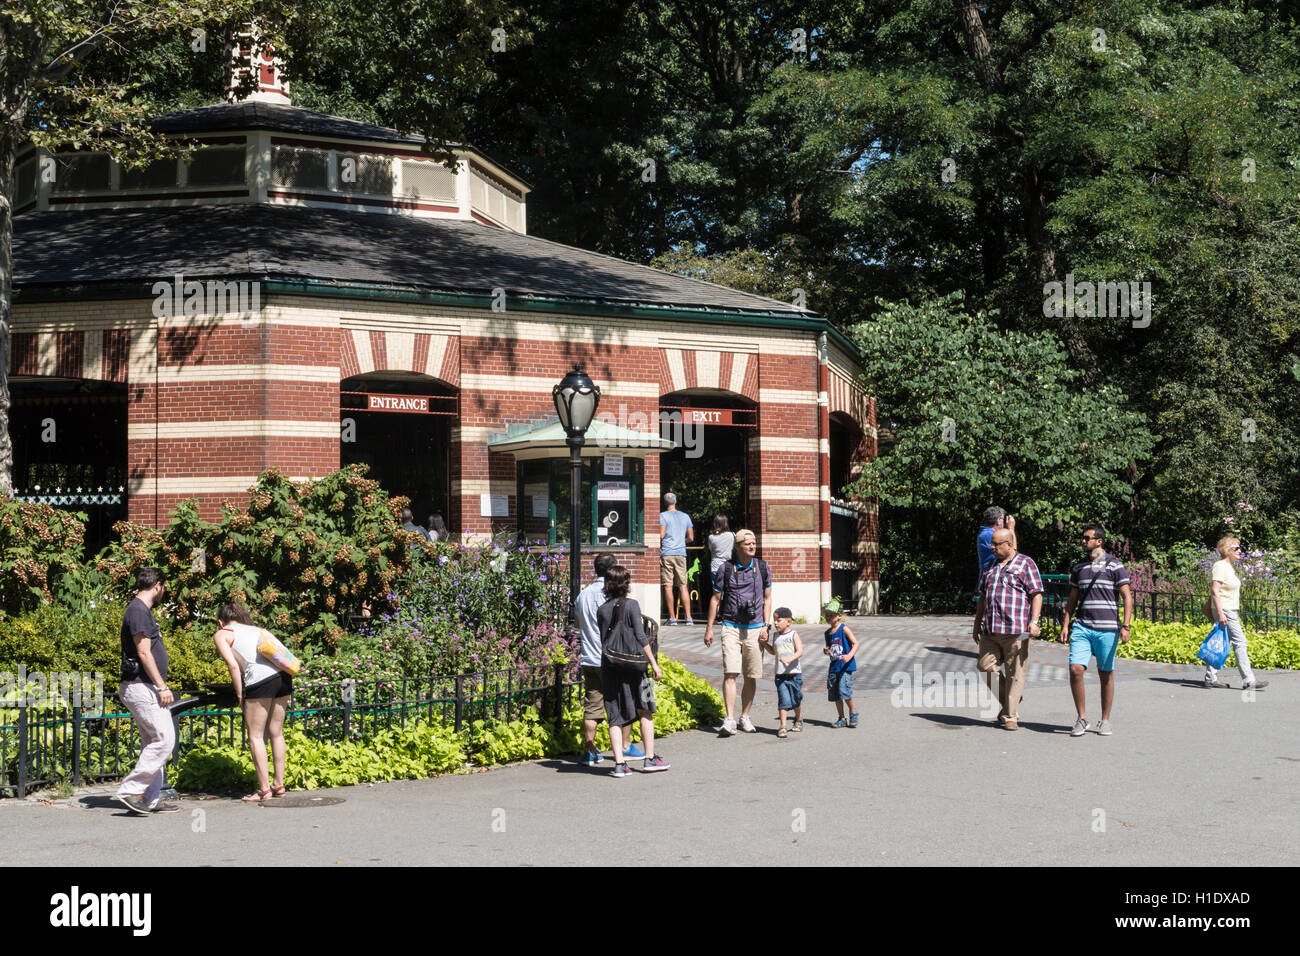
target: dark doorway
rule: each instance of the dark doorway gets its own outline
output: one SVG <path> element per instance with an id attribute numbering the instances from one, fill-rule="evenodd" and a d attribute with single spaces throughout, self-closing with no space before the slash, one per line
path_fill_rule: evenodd
<path id="1" fill-rule="evenodd" d="M 855 587 L 861 575 L 861 562 L 854 548 L 858 540 L 860 515 L 857 506 L 844 501 L 844 488 L 852 479 L 851 467 L 854 453 L 861 441 L 861 432 L 855 424 L 836 413 L 830 417 L 829 451 L 830 466 L 829 487 L 831 498 L 831 585 L 832 595 L 841 599 L 846 607 L 852 607 Z"/>
<path id="2" fill-rule="evenodd" d="M 757 434 L 757 412 L 753 403 L 734 394 L 692 389 L 664 396 L 661 400 L 660 436 L 672 440 L 679 446 L 660 456 L 660 494 L 673 493 L 678 497 L 677 508 L 692 517 L 695 541 L 686 547 L 692 609 L 698 619 L 704 616 L 713 591 L 709 573 L 710 559 L 707 543 L 715 515 L 726 515 L 731 532 L 746 526 L 748 485 L 748 439 Z M 646 524 L 658 532 L 658 514 L 662 509 L 662 501 L 646 503 Z M 707 423 L 690 422 L 694 416 Z M 721 418 L 725 423 L 709 424 Z"/>
<path id="3" fill-rule="evenodd" d="M 86 520 L 85 545 L 87 554 L 96 553 L 111 540 L 113 524 L 127 518 L 126 491 L 127 457 L 127 397 L 125 384 L 69 379 L 12 377 L 10 381 L 12 404 L 8 426 L 13 447 L 15 499 L 39 502 L 82 514 Z"/>
<path id="4" fill-rule="evenodd" d="M 364 463 L 369 465 L 368 476 L 378 481 L 389 495 L 409 497 L 415 523 L 426 528 L 430 514 L 439 512 L 451 529 L 450 488 L 450 431 L 459 416 L 457 391 L 439 381 L 416 373 L 384 372 L 348 378 L 341 383 L 341 464 Z M 389 397 L 427 398 L 427 402 L 401 402 Z M 396 410 L 372 410 L 372 406 L 383 408 Z"/>

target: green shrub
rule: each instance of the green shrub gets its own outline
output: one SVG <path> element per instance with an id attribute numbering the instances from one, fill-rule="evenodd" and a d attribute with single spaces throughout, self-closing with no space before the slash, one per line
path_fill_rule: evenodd
<path id="1" fill-rule="evenodd" d="M 1119 645 L 1117 657 L 1182 664 L 1198 664 L 1197 652 L 1210 630 L 1210 624 L 1163 623 L 1135 620 L 1129 643 Z M 1259 669 L 1300 669 L 1300 630 L 1276 630 L 1260 632 L 1247 628 L 1245 632 L 1252 666 Z M 1044 622 L 1042 638 L 1053 639 L 1060 631 Z M 1234 652 L 1228 659 L 1224 667 L 1236 667 L 1236 660 Z"/>
<path id="2" fill-rule="evenodd" d="M 376 615 L 388 610 L 396 579 L 409 565 L 411 534 L 400 529 L 400 510 L 405 499 L 389 499 L 377 482 L 364 478 L 365 466 L 353 465 L 316 481 L 296 483 L 274 468 L 259 476 L 245 509 L 227 501 L 218 524 L 200 520 L 195 502 L 183 501 L 173 512 L 169 526 L 163 531 L 123 521 L 114 528 L 120 537 L 97 558 L 95 568 L 110 580 L 115 594 L 124 597 L 132 590 L 135 570 L 151 565 L 163 568 L 169 581 L 164 610 L 180 624 L 213 625 L 218 606 L 231 600 L 246 604 L 260 623 L 302 648 L 333 647 L 344 635 L 347 615 L 367 603 Z"/>
<path id="3" fill-rule="evenodd" d="M 33 610 L 43 603 L 52 603 L 64 577 L 76 573 L 81 566 L 81 556 L 84 544 L 84 524 L 76 514 L 44 504 L 17 502 L 0 496 L 0 618 Z"/>
<path id="4" fill-rule="evenodd" d="M 287 754 L 285 782 L 290 789 L 314 789 L 393 779 L 416 779 L 460 770 L 466 761 L 459 739 L 449 730 L 416 722 L 406 727 L 382 731 L 365 742 L 327 743 L 308 738 L 298 727 L 285 728 Z M 250 752 L 237 744 L 203 743 L 183 754 L 176 768 L 176 785 L 183 790 L 210 792 L 252 791 L 258 783 Z"/>
<path id="5" fill-rule="evenodd" d="M 114 693 L 120 676 L 120 628 L 125 606 L 114 603 L 95 607 L 82 615 L 57 605 L 45 605 L 28 614 L 0 621 L 0 671 L 16 672 L 21 664 L 29 672 L 38 671 L 103 673 L 106 694 Z M 178 688 L 200 688 L 204 683 L 228 681 L 229 673 L 216 651 L 209 632 L 179 627 L 163 617 L 159 622 L 169 658 L 168 683 Z"/>
<path id="6" fill-rule="evenodd" d="M 479 767 L 574 754 L 582 751 L 582 694 L 572 693 L 558 725 L 531 709 L 514 722 L 474 720 L 459 733 L 422 722 L 377 733 L 364 740 L 332 743 L 307 738 L 299 727 L 286 728 L 287 760 L 286 781 L 292 789 L 309 789 L 383 780 L 420 778 L 459 770 L 468 761 Z M 678 661 L 664 657 L 660 661 L 664 677 L 656 686 L 655 738 L 721 720 L 724 711 L 720 696 L 706 681 L 692 674 Z M 215 731 L 209 731 L 210 739 L 185 753 L 178 767 L 177 786 L 187 790 L 222 792 L 254 789 L 256 781 L 250 754 L 238 744 L 216 744 Z M 609 749 L 608 728 L 603 722 L 597 729 L 596 746 Z M 634 725 L 633 739 L 639 739 L 639 725 Z"/>

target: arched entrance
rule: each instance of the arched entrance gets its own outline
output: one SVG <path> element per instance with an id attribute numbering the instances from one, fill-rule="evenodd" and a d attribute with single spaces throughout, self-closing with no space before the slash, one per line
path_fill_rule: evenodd
<path id="1" fill-rule="evenodd" d="M 451 492 L 450 431 L 459 418 L 459 398 L 457 390 L 432 377 L 412 372 L 380 371 L 345 379 L 340 384 L 341 464 L 364 463 L 370 466 L 369 477 L 376 479 L 389 495 L 409 497 L 415 523 L 425 527 L 431 514 L 439 512 L 452 528 Z"/>
<path id="2" fill-rule="evenodd" d="M 716 515 L 726 515 L 732 532 L 748 524 L 749 439 L 757 434 L 758 418 L 756 404 L 734 393 L 715 389 L 694 388 L 663 395 L 660 401 L 660 434 L 678 446 L 660 457 L 660 493 L 676 493 L 679 508 L 692 518 L 696 541 L 686 549 L 692 611 L 698 619 L 704 615 L 713 592 L 709 574 L 708 538 Z M 647 512 L 662 510 L 658 503 L 648 503 Z"/>

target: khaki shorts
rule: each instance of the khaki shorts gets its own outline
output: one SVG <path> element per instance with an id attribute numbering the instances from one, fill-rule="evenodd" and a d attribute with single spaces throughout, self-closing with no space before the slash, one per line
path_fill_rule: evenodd
<path id="1" fill-rule="evenodd" d="M 759 628 L 743 629 L 723 624 L 721 628 L 721 640 L 724 674 L 740 674 L 745 678 L 760 679 L 763 674 L 763 655 L 758 642 Z"/>
<path id="2" fill-rule="evenodd" d="M 661 556 L 660 555 L 660 585 L 665 586 L 678 586 L 683 587 L 687 586 L 686 566 L 686 557 L 682 555 Z"/>
<path id="3" fill-rule="evenodd" d="M 583 666 L 581 669 L 584 682 L 585 693 L 584 700 L 584 719 L 599 722 L 605 719 L 605 710 L 602 680 L 602 671 L 600 667 Z"/>

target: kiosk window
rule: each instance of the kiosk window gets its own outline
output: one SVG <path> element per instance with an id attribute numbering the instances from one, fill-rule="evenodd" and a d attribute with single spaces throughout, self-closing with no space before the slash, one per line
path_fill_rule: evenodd
<path id="1" fill-rule="evenodd" d="M 643 488 L 644 461 L 625 457 L 607 472 L 606 458 L 601 457 L 583 459 L 581 496 L 581 540 L 584 545 L 641 545 L 644 539 Z M 549 544 L 569 543 L 570 485 L 569 463 L 566 458 L 519 462 L 518 471 L 518 520 L 520 537 L 529 541 L 544 541 Z"/>

